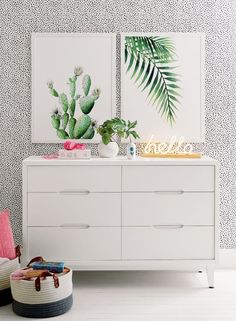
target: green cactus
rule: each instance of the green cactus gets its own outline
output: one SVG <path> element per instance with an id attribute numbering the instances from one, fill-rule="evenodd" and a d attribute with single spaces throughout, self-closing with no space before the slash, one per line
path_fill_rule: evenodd
<path id="1" fill-rule="evenodd" d="M 100 89 L 94 89 L 91 93 L 91 78 L 89 75 L 85 75 L 82 80 L 82 89 L 84 93 L 84 97 L 76 93 L 77 82 L 77 78 L 80 77 L 83 72 L 82 68 L 77 65 L 74 69 L 74 73 L 72 77 L 69 78 L 69 87 L 70 95 L 67 95 L 64 93 L 59 94 L 56 90 L 52 81 L 48 81 L 47 85 L 52 96 L 59 97 L 59 101 L 62 109 L 64 113 L 61 115 L 58 109 L 54 110 L 51 119 L 52 127 L 57 131 L 57 136 L 61 139 L 65 139 L 69 137 L 72 139 L 76 139 L 80 138 L 87 139 L 92 139 L 95 134 L 95 129 L 94 120 L 93 123 L 88 115 L 92 110 L 94 106 L 96 101 L 99 97 L 100 93 Z M 76 104 L 77 99 L 79 104 L 82 115 L 77 116 L 76 109 L 77 105 Z"/>
<path id="2" fill-rule="evenodd" d="M 69 137 L 72 139 L 74 139 L 74 128 L 76 123 L 76 119 L 72 117 L 69 119 Z"/>
<path id="3" fill-rule="evenodd" d="M 69 110 L 70 116 L 73 117 L 75 112 L 76 103 L 75 99 L 72 99 L 70 103 Z"/>
<path id="4" fill-rule="evenodd" d="M 54 115 L 51 116 L 51 121 L 53 128 L 58 129 L 60 128 L 60 118 L 58 118 Z"/>
<path id="5" fill-rule="evenodd" d="M 59 96 L 57 92 L 54 88 L 54 85 L 52 81 L 48 81 L 50 82 L 47 82 L 47 85 L 49 89 L 52 96 L 57 97 Z"/>
<path id="6" fill-rule="evenodd" d="M 97 88 L 93 90 L 92 95 L 95 99 L 96 101 L 99 97 L 101 92 L 101 90 Z"/>
<path id="7" fill-rule="evenodd" d="M 78 66 L 77 65 L 74 69 L 74 74 L 77 78 L 78 77 L 83 73 L 83 71 L 82 67 Z"/>
<path id="8" fill-rule="evenodd" d="M 87 115 L 81 115 L 78 119 L 75 125 L 74 130 L 74 138 L 81 138 L 85 133 L 89 127 L 91 123 L 91 118 Z"/>
<path id="9" fill-rule="evenodd" d="M 60 124 L 61 116 L 58 109 L 56 109 L 58 108 L 54 109 L 52 114 L 51 117 L 51 121 L 53 128 L 58 129 L 60 128 Z"/>
<path id="10" fill-rule="evenodd" d="M 89 114 L 94 106 L 95 102 L 95 97 L 90 95 L 91 96 L 87 96 L 80 98 L 79 102 L 81 110 L 84 114 Z"/>
<path id="11" fill-rule="evenodd" d="M 65 130 L 67 126 L 69 119 L 69 114 L 68 113 L 64 113 L 61 119 L 62 121 L 62 129 Z"/>
<path id="12" fill-rule="evenodd" d="M 52 96 L 57 97 L 59 96 L 57 92 L 53 87 L 51 90 L 50 88 L 50 92 Z"/>
<path id="13" fill-rule="evenodd" d="M 62 93 L 59 97 L 60 103 L 62 108 L 65 113 L 67 112 L 68 108 L 68 100 L 66 94 Z"/>
<path id="14" fill-rule="evenodd" d="M 91 79 L 89 75 L 84 75 L 82 82 L 82 86 L 85 96 L 87 96 L 89 92 L 91 85 Z"/>
<path id="15" fill-rule="evenodd" d="M 69 138 L 68 134 L 65 130 L 61 129 L 58 129 L 57 132 L 58 137 L 61 139 L 65 139 Z"/>
<path id="16" fill-rule="evenodd" d="M 69 78 L 69 82 L 70 92 L 71 98 L 74 98 L 76 89 L 76 83 L 77 77 L 75 76 L 71 77 L 73 78 Z"/>
<path id="17" fill-rule="evenodd" d="M 84 139 L 92 139 L 94 137 L 95 133 L 94 127 L 92 126 L 90 126 L 81 138 Z"/>

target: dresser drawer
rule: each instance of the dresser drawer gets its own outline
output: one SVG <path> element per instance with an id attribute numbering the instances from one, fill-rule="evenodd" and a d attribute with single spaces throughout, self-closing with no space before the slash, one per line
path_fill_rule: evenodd
<path id="1" fill-rule="evenodd" d="M 28 226 L 59 226 L 63 224 L 88 224 L 91 226 L 121 226 L 121 193 L 91 193 L 87 194 L 79 193 L 66 194 L 62 193 L 28 193 Z"/>
<path id="2" fill-rule="evenodd" d="M 214 227 L 186 227 L 180 228 L 173 226 L 158 226 L 154 227 L 124 227 L 122 230 L 122 258 L 130 260 L 155 259 L 165 259 L 169 260 L 186 259 L 214 259 Z"/>
<path id="3" fill-rule="evenodd" d="M 76 192 L 86 191 L 95 192 L 108 192 L 121 191 L 121 167 L 117 166 L 33 166 L 28 168 L 28 192 L 65 192 L 69 191 Z"/>
<path id="4" fill-rule="evenodd" d="M 29 257 L 34 257 L 40 255 L 49 260 L 64 261 L 89 260 L 115 260 L 121 258 L 121 227 L 91 227 L 87 229 L 51 227 L 28 227 L 28 235 Z"/>
<path id="5" fill-rule="evenodd" d="M 122 200 L 122 219 L 123 225 L 130 226 L 143 226 L 164 224 L 204 225 L 214 225 L 214 207 L 215 195 L 211 192 L 188 192 L 180 193 L 171 192 L 135 193 L 131 192 L 129 193 L 123 193 Z"/>
<path id="6" fill-rule="evenodd" d="M 126 191 L 214 191 L 214 166 L 123 166 L 123 190 Z"/>

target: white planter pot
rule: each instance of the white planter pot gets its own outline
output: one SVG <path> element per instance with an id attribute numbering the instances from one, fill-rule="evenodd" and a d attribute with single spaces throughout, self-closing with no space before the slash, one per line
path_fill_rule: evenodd
<path id="1" fill-rule="evenodd" d="M 99 156 L 103 158 L 110 158 L 115 157 L 117 156 L 119 151 L 119 147 L 117 143 L 115 142 L 111 142 L 107 145 L 106 145 L 101 142 L 98 146 Z"/>

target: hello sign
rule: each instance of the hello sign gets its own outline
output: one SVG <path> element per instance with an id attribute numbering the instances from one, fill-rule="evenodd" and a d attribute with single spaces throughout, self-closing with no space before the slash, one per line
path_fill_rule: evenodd
<path id="1" fill-rule="evenodd" d="M 177 136 L 172 136 L 169 142 L 153 142 L 154 135 L 152 135 L 145 147 L 144 150 L 144 154 L 141 156 L 148 157 L 177 157 L 196 158 L 200 158 L 202 154 L 198 153 L 194 153 L 193 150 L 193 146 L 189 143 L 185 143 L 185 140 L 183 136 L 179 138 L 175 137 Z"/>

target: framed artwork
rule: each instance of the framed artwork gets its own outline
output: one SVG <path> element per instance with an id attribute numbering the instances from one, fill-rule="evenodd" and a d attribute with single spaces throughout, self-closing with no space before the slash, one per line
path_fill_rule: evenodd
<path id="1" fill-rule="evenodd" d="M 115 101 L 116 83 L 116 38 L 115 34 L 91 33 L 92 34 L 78 33 L 33 33 L 31 40 L 32 62 L 32 143 L 59 143 L 66 139 L 75 139 L 84 142 L 98 142 L 100 140 L 95 131 L 95 127 L 96 123 L 101 123 L 115 115 L 116 99 Z"/>
<path id="2" fill-rule="evenodd" d="M 122 95 L 121 108 L 122 118 L 138 121 L 137 130 L 143 142 L 148 142 L 152 136 L 155 141 L 169 141 L 172 136 L 180 137 L 183 136 L 187 142 L 200 142 L 204 141 L 205 131 L 205 108 L 204 89 L 205 85 L 204 70 L 204 49 L 205 39 L 204 34 L 198 33 L 160 33 L 122 33 L 121 38 L 121 89 Z"/>

